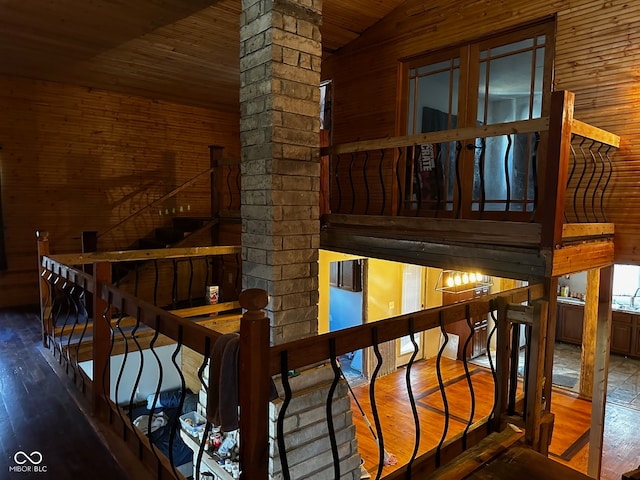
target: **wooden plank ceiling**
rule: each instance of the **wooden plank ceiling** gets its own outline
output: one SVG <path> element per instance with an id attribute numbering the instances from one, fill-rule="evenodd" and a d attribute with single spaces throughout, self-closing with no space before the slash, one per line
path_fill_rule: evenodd
<path id="1" fill-rule="evenodd" d="M 239 71 L 239 23 L 241 8 L 240 0 L 137 0 L 129 2 L 111 0 L 3 0 L 0 4 L 0 74 L 68 83 L 184 104 L 211 107 L 226 111 L 238 111 Z M 399 5 L 403 0 L 324 0 L 322 34 L 325 55 L 329 55 L 353 40 Z"/>

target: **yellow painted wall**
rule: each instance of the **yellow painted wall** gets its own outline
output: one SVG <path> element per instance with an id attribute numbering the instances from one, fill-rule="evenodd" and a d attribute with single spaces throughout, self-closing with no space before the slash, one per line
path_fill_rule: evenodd
<path id="1" fill-rule="evenodd" d="M 361 258 L 356 256 L 324 250 L 319 250 L 319 304 L 318 333 L 321 334 L 329 332 L 329 294 L 330 290 L 329 279 L 329 266 L 331 262 L 350 260 Z"/>
<path id="2" fill-rule="evenodd" d="M 368 289 L 367 293 L 368 313 L 367 320 L 370 322 L 398 315 L 401 313 L 402 291 L 402 264 L 400 263 L 376 259 L 368 259 L 369 268 L 368 281 L 367 285 Z"/>

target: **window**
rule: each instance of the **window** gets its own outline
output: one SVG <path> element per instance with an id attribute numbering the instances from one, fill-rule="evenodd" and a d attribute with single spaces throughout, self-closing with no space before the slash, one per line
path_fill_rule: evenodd
<path id="1" fill-rule="evenodd" d="M 511 33 L 498 35 L 435 52 L 405 62 L 402 83 L 404 90 L 402 112 L 406 111 L 406 127 L 404 132 L 408 135 L 538 118 L 547 113 L 547 92 L 551 91 L 554 22 L 547 21 Z M 519 134 L 479 139 L 467 139 L 459 144 L 452 142 L 421 146 L 420 160 L 414 167 L 417 174 L 411 173 L 413 188 L 423 200 L 433 198 L 435 189 L 444 188 L 444 192 L 437 192 L 447 211 L 453 211 L 455 207 L 456 183 L 456 169 L 460 169 L 462 179 L 472 179 L 471 197 L 463 200 L 463 207 L 469 211 L 501 211 L 506 209 L 530 213 L 533 209 L 534 193 L 532 152 L 537 141 L 534 134 Z"/>

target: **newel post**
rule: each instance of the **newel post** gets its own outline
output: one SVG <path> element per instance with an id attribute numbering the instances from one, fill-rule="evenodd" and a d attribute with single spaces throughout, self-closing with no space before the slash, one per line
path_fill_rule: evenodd
<path id="1" fill-rule="evenodd" d="M 239 358 L 239 373 L 240 377 L 239 388 L 240 418 L 240 462 L 243 480 L 266 480 L 268 476 L 269 443 L 268 428 L 270 380 L 269 362 L 270 340 L 270 323 L 263 310 L 270 300 L 266 291 L 259 289 L 247 289 L 240 294 L 239 301 L 242 308 L 246 310 L 241 320 Z"/>
<path id="2" fill-rule="evenodd" d="M 110 396 L 110 340 L 111 336 L 110 325 L 111 318 L 110 313 L 107 309 L 108 304 L 102 297 L 101 293 L 102 285 L 111 283 L 111 264 L 107 262 L 102 262 L 93 264 L 93 367 L 92 404 L 94 414 L 98 414 L 106 396 Z"/>
<path id="3" fill-rule="evenodd" d="M 42 331 L 42 341 L 44 348 L 49 346 L 48 339 L 49 327 L 48 329 L 49 314 L 51 305 L 49 301 L 51 293 L 47 280 L 42 275 L 43 271 L 42 260 L 44 256 L 50 255 L 49 233 L 50 232 L 36 231 L 38 260 L 38 271 L 40 275 L 39 288 L 40 311 Z"/>
<path id="4" fill-rule="evenodd" d="M 547 148 L 544 165 L 539 183 L 541 192 L 540 199 L 540 204 L 537 209 L 537 222 L 542 224 L 541 235 L 542 248 L 553 251 L 561 243 L 564 218 L 566 194 L 569 168 L 571 140 L 571 131 L 573 119 L 575 95 L 571 92 L 565 91 L 558 91 L 552 93 L 551 102 Z"/>

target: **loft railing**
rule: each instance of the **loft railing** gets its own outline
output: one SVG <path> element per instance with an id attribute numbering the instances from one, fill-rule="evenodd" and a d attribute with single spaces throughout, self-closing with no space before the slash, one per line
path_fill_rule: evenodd
<path id="1" fill-rule="evenodd" d="M 187 308 L 166 311 L 111 284 L 109 263 L 117 260 L 123 253 L 83 256 L 48 256 L 45 236 L 40 237 L 42 261 L 43 338 L 91 400 L 100 417 L 113 426 L 147 465 L 180 479 L 185 458 L 183 446 L 195 450 L 194 473 L 213 467 L 221 479 L 233 478 L 233 464 L 230 473 L 211 465 L 215 458 L 198 435 L 207 438 L 215 423 L 213 368 L 214 349 L 224 333 L 239 332 L 239 358 L 240 450 L 236 470 L 242 470 L 244 478 L 267 479 L 268 452 L 279 452 L 275 461 L 285 479 L 300 469 L 290 438 L 297 438 L 289 406 L 293 397 L 291 371 L 315 371 L 322 363 L 331 371 L 330 384 L 324 407 L 325 417 L 313 420 L 325 424 L 336 478 L 340 477 L 343 454 L 337 439 L 339 425 L 332 421 L 337 408 L 344 408 L 345 385 L 335 358 L 353 350 L 371 349 L 376 360 L 368 391 L 360 395 L 375 424 L 378 455 L 365 457 L 365 463 L 376 478 L 416 478 L 437 468 L 494 431 L 500 431 L 507 421 L 523 425 L 530 443 L 544 446 L 548 435 L 541 426 L 549 415 L 550 402 L 541 409 L 539 381 L 551 374 L 540 345 L 528 341 L 524 379 L 519 379 L 517 351 L 519 324 L 525 324 L 528 338 L 539 338 L 546 327 L 546 303 L 542 286 L 532 286 L 446 307 L 440 307 L 276 346 L 269 346 L 270 325 L 262 310 L 269 300 L 263 291 L 247 291 L 240 296 L 240 305 L 247 310 L 240 321 L 236 303 Z M 381 346 L 406 335 L 413 339 L 414 355 L 406 370 L 406 402 L 397 407 L 415 412 L 413 429 L 402 424 L 402 436 L 414 431 L 414 451 L 401 457 L 395 470 L 384 467 L 385 450 L 393 448 L 384 440 L 393 434 L 379 412 L 378 372 L 382 367 Z M 444 372 L 448 324 L 463 321 L 469 325 L 469 334 L 459 340 L 467 346 L 475 333 L 470 320 L 481 315 L 492 315 L 495 323 L 487 339 L 487 349 L 495 340 L 497 355 L 484 375 L 491 386 L 480 388 L 466 358 L 462 360 L 465 381 L 453 385 Z M 445 339 L 431 368 L 444 409 L 441 434 L 434 436 L 432 430 L 416 412 L 418 399 L 411 381 L 415 363 L 415 339 L 423 330 L 438 329 Z M 156 414 L 165 400 L 166 388 L 174 390 L 173 405 L 181 415 L 188 402 L 197 402 L 196 410 L 206 419 L 201 432 L 185 433 L 176 413 L 171 414 L 161 443 L 149 421 L 140 424 L 141 413 Z M 281 397 L 275 401 L 278 417 L 275 427 L 269 427 L 269 387 L 273 378 Z M 99 312 L 91 322 L 84 304 L 88 295 L 93 295 L 93 311 Z M 460 410 L 451 400 L 452 396 L 469 398 Z M 94 273 L 85 273 L 78 267 L 91 261 Z M 181 253 L 196 256 L 205 254 L 205 250 Z M 162 383 L 169 376 L 174 378 L 172 386 Z M 229 311 L 236 319 L 222 319 Z M 455 427 L 462 417 L 462 428 Z"/>
<path id="2" fill-rule="evenodd" d="M 494 220 L 540 223 L 554 235 L 559 231 L 556 219 L 584 223 L 605 221 L 604 200 L 612 171 L 611 158 L 621 142 L 618 136 L 573 119 L 573 93 L 556 91 L 552 96 L 550 116 L 536 119 L 342 144 L 324 149 L 323 154 L 330 156 L 327 171 L 331 213 L 347 215 L 396 216 Z"/>

